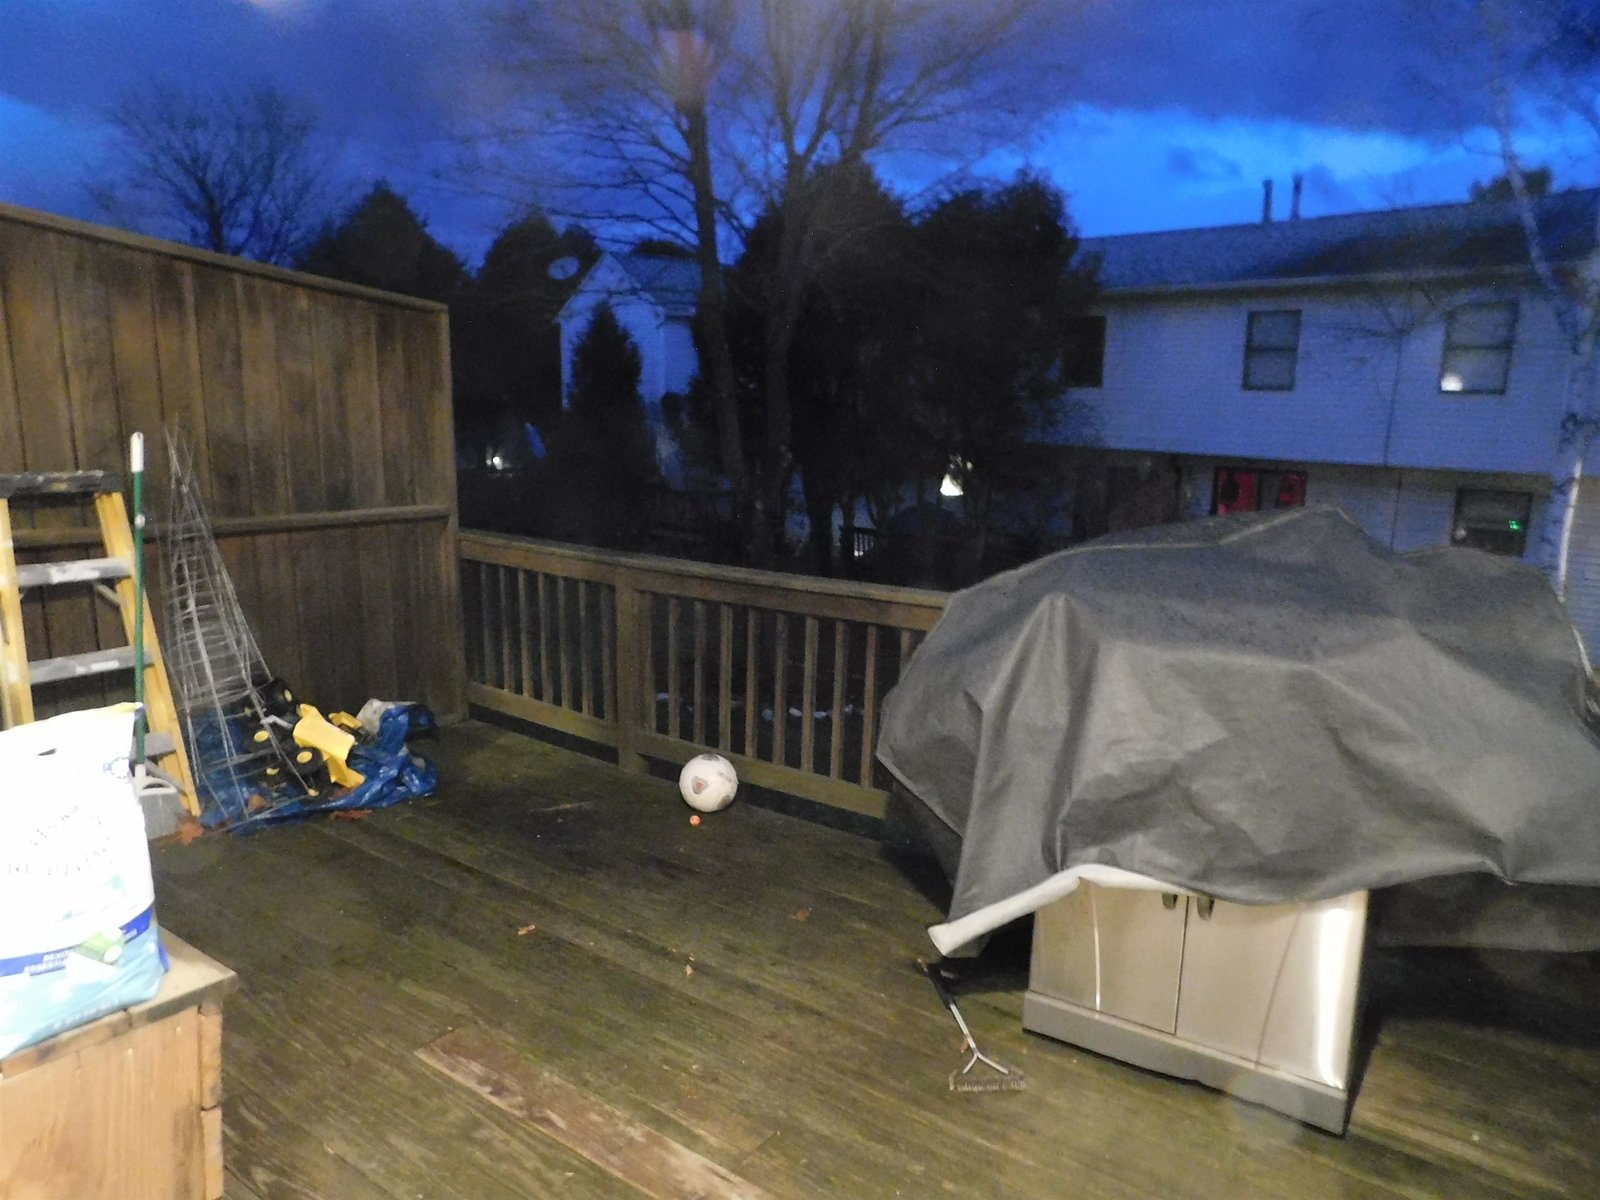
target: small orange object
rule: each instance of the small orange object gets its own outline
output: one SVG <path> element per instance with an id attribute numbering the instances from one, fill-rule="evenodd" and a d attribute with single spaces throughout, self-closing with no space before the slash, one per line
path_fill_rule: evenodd
<path id="1" fill-rule="evenodd" d="M 793 919 L 802 923 L 808 921 L 812 911 L 808 908 L 803 908 L 796 911 L 793 915 Z"/>
<path id="2" fill-rule="evenodd" d="M 692 825 L 697 826 L 701 824 L 701 818 L 698 814 L 690 816 L 689 823 Z"/>
<path id="3" fill-rule="evenodd" d="M 538 929 L 536 924 L 531 923 L 520 927 L 517 930 L 518 936 L 524 936 Z"/>

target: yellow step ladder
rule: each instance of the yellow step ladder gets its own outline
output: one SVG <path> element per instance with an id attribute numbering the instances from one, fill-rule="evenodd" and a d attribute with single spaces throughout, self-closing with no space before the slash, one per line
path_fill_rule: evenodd
<path id="1" fill-rule="evenodd" d="M 134 541 L 118 475 L 108 471 L 0 475 L 0 728 L 34 721 L 33 689 L 54 682 L 134 669 L 136 587 L 133 575 Z M 28 658 L 21 602 L 24 590 L 89 585 L 100 598 L 117 607 L 129 645 L 37 660 Z M 12 505 L 64 497 L 92 497 L 103 549 L 103 557 L 17 565 L 12 520 Z M 170 685 L 149 605 L 143 604 L 144 690 L 147 720 L 146 755 L 178 789 L 185 807 L 193 816 L 199 813 L 192 776 Z"/>

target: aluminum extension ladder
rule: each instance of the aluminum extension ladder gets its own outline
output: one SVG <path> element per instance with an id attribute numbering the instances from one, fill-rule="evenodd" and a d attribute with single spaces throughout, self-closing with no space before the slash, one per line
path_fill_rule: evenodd
<path id="1" fill-rule="evenodd" d="M 143 690 L 148 731 L 144 753 L 157 772 L 176 788 L 188 813 L 198 815 L 195 788 L 165 665 L 148 604 L 136 603 L 133 537 L 118 475 L 110 471 L 0 475 L 0 728 L 34 721 L 33 688 L 61 681 L 135 668 L 135 608 L 142 608 L 144 663 Z M 21 602 L 22 593 L 31 588 L 52 588 L 85 585 L 118 610 L 128 645 L 36 660 L 28 658 Z M 61 497 L 92 497 L 104 557 L 17 565 L 11 507 L 19 503 L 38 503 Z"/>

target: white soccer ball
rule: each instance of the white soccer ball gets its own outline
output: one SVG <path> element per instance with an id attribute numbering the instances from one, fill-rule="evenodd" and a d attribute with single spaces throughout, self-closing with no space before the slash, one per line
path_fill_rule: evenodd
<path id="1" fill-rule="evenodd" d="M 700 812 L 715 812 L 727 807 L 733 800 L 737 791 L 738 779 L 735 769 L 729 761 L 717 754 L 702 754 L 692 759 L 684 766 L 679 779 L 680 792 L 687 803 Z"/>

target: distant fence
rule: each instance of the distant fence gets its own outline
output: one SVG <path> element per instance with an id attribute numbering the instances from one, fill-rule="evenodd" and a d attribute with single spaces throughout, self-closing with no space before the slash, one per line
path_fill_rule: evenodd
<path id="1" fill-rule="evenodd" d="M 873 759 L 882 699 L 944 607 L 943 593 L 722 567 L 651 556 L 607 552 L 474 531 L 461 532 L 461 586 L 466 629 L 467 698 L 477 705 L 616 749 L 621 766 L 642 771 L 648 757 L 679 763 L 706 748 L 726 755 L 746 781 L 871 816 L 882 816 L 886 795 L 875 778 Z"/>
<path id="2" fill-rule="evenodd" d="M 0 204 L 0 472 L 124 469 L 128 434 L 139 429 L 155 437 L 150 484 L 158 492 L 167 475 L 159 435 L 164 424 L 184 433 L 243 605 L 270 664 L 308 699 L 331 708 L 357 705 L 370 696 L 425 700 L 445 717 L 465 712 L 455 545 L 455 476 L 446 309 L 439 306 Z M 27 602 L 23 619 L 33 659 L 91 649 L 122 636 L 87 594 Z M 93 537 L 85 512 L 61 504 L 18 520 L 17 542 L 24 562 L 83 557 Z M 69 706 L 94 701 L 106 683 L 91 680 Z"/>

